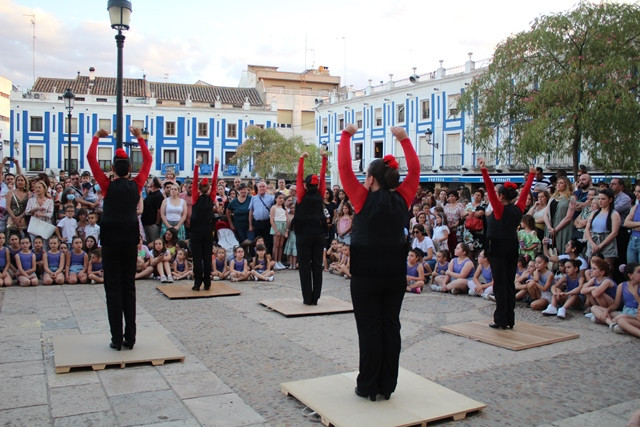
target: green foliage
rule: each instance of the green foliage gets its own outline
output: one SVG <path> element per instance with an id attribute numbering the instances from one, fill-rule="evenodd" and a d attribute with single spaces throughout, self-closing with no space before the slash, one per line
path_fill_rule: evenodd
<path id="1" fill-rule="evenodd" d="M 306 151 L 310 154 L 305 163 L 305 170 L 318 172 L 321 164 L 321 157 L 318 146 L 312 145 L 305 145 L 301 137 L 286 138 L 272 128 L 264 129 L 252 125 L 246 131 L 247 139 L 239 146 L 231 161 L 235 163 L 240 167 L 244 167 L 251 162 L 252 166 L 252 175 L 264 178 L 273 178 L 280 174 L 294 177 L 297 170 L 298 160 L 301 154 Z"/>
<path id="2" fill-rule="evenodd" d="M 467 134 L 478 150 L 495 150 L 496 140 L 501 142 L 497 153 L 502 160 L 511 155 L 511 163 L 527 164 L 540 157 L 573 155 L 574 175 L 578 168 L 578 152 L 587 153 L 593 164 L 606 171 L 636 172 L 640 166 L 640 151 L 637 146 L 640 133 L 640 100 L 638 92 L 640 77 L 638 66 L 640 58 L 640 5 L 605 3 L 596 5 L 583 2 L 567 13 L 536 18 L 529 31 L 512 36 L 498 45 L 488 69 L 474 81 L 460 99 L 459 108 L 475 111 Z"/>

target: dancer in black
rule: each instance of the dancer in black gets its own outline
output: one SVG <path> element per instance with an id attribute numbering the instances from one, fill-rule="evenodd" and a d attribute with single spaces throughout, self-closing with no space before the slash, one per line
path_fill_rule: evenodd
<path id="1" fill-rule="evenodd" d="M 138 241 L 140 236 L 137 209 L 141 191 L 146 181 L 152 162 L 152 157 L 138 128 L 130 127 L 131 133 L 137 138 L 143 158 L 143 162 L 139 174 L 133 179 L 129 179 L 132 164 L 123 148 L 117 148 L 112 167 L 115 176 L 111 181 L 102 170 L 97 159 L 98 139 L 108 136 L 108 132 L 102 129 L 95 134 L 87 153 L 87 159 L 94 177 L 101 189 L 104 199 L 103 213 L 101 217 L 101 228 L 100 239 L 102 247 L 105 293 L 111 333 L 110 347 L 120 351 L 122 346 L 132 349 L 136 338 L 136 308 L 135 279 Z M 123 335 L 123 314 L 125 322 Z"/>
<path id="2" fill-rule="evenodd" d="M 296 245 L 303 302 L 306 305 L 316 305 L 321 295 L 323 267 L 323 254 L 327 225 L 322 195 L 326 186 L 325 179 L 327 160 L 327 154 L 322 151 L 322 163 L 319 179 L 317 175 L 308 175 L 303 182 L 304 170 L 304 159 L 309 156 L 305 151 L 299 159 L 297 182 L 297 189 L 298 193 L 294 219 L 294 230 L 296 234 Z"/>
<path id="3" fill-rule="evenodd" d="M 485 167 L 485 160 L 481 158 L 478 161 L 491 205 L 493 209 L 487 221 L 487 228 L 485 254 L 489 257 L 494 283 L 493 289 L 496 302 L 496 309 L 494 313 L 494 322 L 488 325 L 493 328 L 510 329 L 515 326 L 515 291 L 514 280 L 517 264 L 519 244 L 517 232 L 536 170 L 534 167 L 530 167 L 528 178 L 515 205 L 511 202 L 517 197 L 516 184 L 506 181 L 499 189 L 497 193 Z"/>
<path id="4" fill-rule="evenodd" d="M 204 290 L 209 290 L 211 285 L 212 260 L 213 230 L 214 208 L 217 202 L 216 197 L 216 191 L 212 189 L 206 177 L 199 184 L 198 170 L 203 158 L 199 157 L 195 163 L 192 190 L 191 239 L 190 241 L 193 259 L 194 284 L 192 289 L 197 291 L 204 282 Z M 215 158 L 215 167 L 211 183 L 216 186 L 219 164 L 219 159 Z"/>
<path id="5" fill-rule="evenodd" d="M 404 226 L 406 217 L 419 183 L 420 163 L 413 146 L 404 128 L 394 127 L 391 132 L 401 144 L 407 161 L 408 173 L 403 183 L 399 185 L 398 161 L 391 155 L 373 161 L 368 167 L 364 185 L 360 184 L 352 170 L 350 138 L 357 132 L 356 125 L 350 124 L 343 131 L 339 147 L 338 162 L 341 181 L 355 211 L 351 237 L 351 293 L 359 339 L 360 358 L 356 394 L 374 401 L 378 393 L 389 399 L 396 388 L 401 344 L 399 315 L 406 288 L 406 262 L 407 250 Z M 385 263 L 380 262 L 380 253 L 385 253 Z"/>

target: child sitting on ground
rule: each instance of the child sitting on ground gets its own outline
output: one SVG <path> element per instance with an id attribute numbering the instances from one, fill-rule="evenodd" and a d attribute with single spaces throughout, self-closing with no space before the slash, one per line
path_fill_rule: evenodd
<path id="1" fill-rule="evenodd" d="M 350 246 L 347 244 L 343 244 L 342 249 L 343 256 L 342 256 L 341 260 L 336 269 L 336 273 L 343 276 L 346 280 L 351 278 L 350 271 Z"/>
<path id="2" fill-rule="evenodd" d="M 548 316 L 555 315 L 561 319 L 566 319 L 566 310 L 569 308 L 580 308 L 585 298 L 580 292 L 584 284 L 584 279 L 580 273 L 581 261 L 576 259 L 568 259 L 564 261 L 564 275 L 551 287 L 552 297 L 551 302 L 541 314 Z M 563 305 L 559 308 L 556 307 L 561 304 Z"/>
<path id="3" fill-rule="evenodd" d="M 87 273 L 88 267 L 88 255 L 82 249 L 83 243 L 81 237 L 74 237 L 72 241 L 72 250 L 69 251 L 68 257 L 65 257 L 66 263 L 66 283 L 73 284 L 79 283 L 84 284 L 88 281 Z"/>
<path id="4" fill-rule="evenodd" d="M 152 257 L 150 263 L 153 268 L 155 273 L 159 278 L 162 283 L 173 282 L 173 278 L 171 274 L 171 268 L 170 264 L 171 260 L 171 253 L 166 249 L 165 244 L 163 239 L 156 239 L 153 243 Z"/>
<path id="5" fill-rule="evenodd" d="M 617 324 L 621 319 L 632 320 L 636 318 L 640 299 L 639 287 L 640 283 L 640 265 L 636 263 L 628 263 L 624 269 L 624 273 L 628 280 L 622 283 L 617 287 L 616 294 L 613 304 L 607 308 L 598 306 L 592 307 L 592 312 L 597 320 L 602 323 L 606 323 L 615 332 L 624 334 L 624 330 Z M 623 307 L 621 311 L 617 311 L 618 307 L 622 304 Z"/>
<path id="6" fill-rule="evenodd" d="M 256 254 L 251 263 L 251 268 L 250 273 L 253 278 L 256 281 L 260 280 L 265 281 L 273 281 L 274 272 L 272 269 L 276 263 L 273 261 L 269 261 L 266 255 L 266 247 L 261 244 L 255 246 Z"/>
<path id="7" fill-rule="evenodd" d="M 436 252 L 436 263 L 433 270 L 431 274 L 432 282 L 434 281 L 436 277 L 440 276 L 444 276 L 444 275 L 448 269 L 449 264 L 448 260 L 449 254 L 447 249 L 441 249 Z"/>
<path id="8" fill-rule="evenodd" d="M 148 247 L 144 245 L 142 236 L 140 236 L 137 251 L 137 256 L 136 269 L 135 280 L 148 278 L 153 275 L 154 267 L 150 265 L 152 255 Z"/>
<path id="9" fill-rule="evenodd" d="M 10 259 L 10 253 L 8 248 L 4 246 L 6 238 L 4 233 L 0 231 L 0 286 L 11 287 L 13 279 L 10 273 L 10 268 L 11 264 Z"/>
<path id="10" fill-rule="evenodd" d="M 59 250 L 60 240 L 56 235 L 49 237 L 49 250 L 43 254 L 43 266 L 44 272 L 42 281 L 43 285 L 50 285 L 55 283 L 60 285 L 64 283 L 65 276 L 64 271 L 66 263 L 65 262 L 65 255 Z"/>
<path id="11" fill-rule="evenodd" d="M 483 249 L 478 255 L 478 264 L 473 279 L 468 281 L 468 287 L 469 289 L 468 294 L 472 296 L 480 296 L 485 299 L 495 301 L 493 294 L 493 279 L 489 259 L 485 256 L 485 252 Z"/>
<path id="12" fill-rule="evenodd" d="M 422 252 L 418 249 L 413 248 L 409 252 L 407 258 L 407 271 L 406 276 L 407 284 L 406 291 L 409 292 L 420 294 L 425 284 L 424 268 L 421 262 Z"/>
<path id="13" fill-rule="evenodd" d="M 247 280 L 250 275 L 250 271 L 248 263 L 246 259 L 244 259 L 244 250 L 241 245 L 234 247 L 234 258 L 229 261 L 230 279 L 232 282 L 236 282 L 243 281 Z"/>
<path id="14" fill-rule="evenodd" d="M 527 281 L 527 292 L 531 300 L 531 308 L 535 310 L 542 310 L 546 308 L 551 301 L 552 296 L 551 291 L 551 287 L 554 282 L 554 275 L 552 271 L 548 269 L 548 258 L 544 255 L 538 255 L 535 259 L 535 270 L 533 274 L 533 279 Z"/>
<path id="15" fill-rule="evenodd" d="M 603 259 L 592 257 L 591 263 L 590 280 L 584 284 L 580 294 L 587 296 L 585 303 L 588 312 L 584 315 L 595 323 L 597 319 L 592 311 L 593 307 L 599 306 L 607 310 L 613 305 L 616 295 L 617 284 L 610 278 L 611 270 L 610 264 Z M 611 308 L 614 310 L 618 307 Z"/>
<path id="16" fill-rule="evenodd" d="M 88 279 L 93 283 L 104 283 L 104 276 L 102 260 L 101 249 L 97 248 L 91 252 L 89 267 L 88 272 Z"/>
<path id="17" fill-rule="evenodd" d="M 525 215 L 521 218 L 520 229 L 518 232 L 519 248 L 519 253 L 522 255 L 527 255 L 532 258 L 534 257 L 539 250 L 540 242 L 537 234 L 534 217 L 531 215 Z"/>
<path id="18" fill-rule="evenodd" d="M 330 265 L 334 263 L 339 261 L 340 258 L 339 243 L 337 239 L 333 239 L 329 248 L 323 252 L 324 256 L 323 263 L 325 271 L 329 271 Z"/>
<path id="19" fill-rule="evenodd" d="M 20 240 L 21 251 L 16 255 L 17 275 L 17 281 L 19 285 L 24 287 L 29 286 L 38 286 L 38 279 L 35 273 L 36 269 L 36 258 L 34 253 L 30 249 L 31 243 L 29 237 L 22 237 Z"/>
<path id="20" fill-rule="evenodd" d="M 226 250 L 222 247 L 218 247 L 216 252 L 216 256 L 212 263 L 212 279 L 216 281 L 221 280 L 228 278 L 230 273 L 229 266 L 226 259 Z"/>
<path id="21" fill-rule="evenodd" d="M 186 251 L 183 249 L 178 249 L 176 253 L 176 257 L 172 264 L 172 275 L 175 280 L 191 279 L 193 273 L 192 270 L 191 265 L 187 259 L 186 255 Z"/>
<path id="22" fill-rule="evenodd" d="M 37 277 L 42 277 L 44 270 L 43 256 L 44 252 L 44 239 L 40 236 L 36 236 L 33 240 L 33 252 L 36 257 L 36 268 L 35 272 Z"/>
<path id="23" fill-rule="evenodd" d="M 526 268 L 518 275 L 518 271 L 521 267 L 520 258 L 526 260 L 526 256 L 519 257 L 517 270 L 515 279 L 514 283 L 516 292 L 515 300 L 520 300 L 527 299 L 530 303 L 530 298 L 527 291 L 527 282 L 533 279 L 533 275 L 535 271 L 535 261 L 531 260 L 526 264 Z"/>

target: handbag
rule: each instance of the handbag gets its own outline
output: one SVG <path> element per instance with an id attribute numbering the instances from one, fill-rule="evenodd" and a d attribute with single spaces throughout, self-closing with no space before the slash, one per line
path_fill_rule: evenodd
<path id="1" fill-rule="evenodd" d="M 483 220 L 472 215 L 469 215 L 466 219 L 464 224 L 466 229 L 473 232 L 477 232 L 483 230 L 484 227 Z"/>
<path id="2" fill-rule="evenodd" d="M 36 217 L 31 217 L 27 231 L 31 234 L 35 236 L 40 236 L 45 239 L 49 239 L 54 233 L 57 227 Z"/>

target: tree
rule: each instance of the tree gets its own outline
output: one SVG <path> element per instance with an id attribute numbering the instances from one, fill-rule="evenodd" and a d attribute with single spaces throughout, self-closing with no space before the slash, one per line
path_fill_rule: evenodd
<path id="1" fill-rule="evenodd" d="M 580 152 L 586 153 L 596 167 L 608 171 L 638 172 L 640 165 L 640 152 L 638 145 L 640 134 L 640 100 L 638 90 L 640 79 L 638 66 L 640 59 L 640 5 L 605 3 L 596 5 L 582 1 L 576 8 L 566 13 L 537 18 L 529 31 L 512 36 L 498 45 L 491 63 L 485 72 L 476 78 L 461 97 L 458 107 L 467 111 L 475 110 L 467 134 L 478 150 L 496 150 L 501 160 L 510 156 L 512 163 L 528 164 L 538 156 L 559 156 L 572 155 L 574 175 L 577 175 Z"/>
<path id="2" fill-rule="evenodd" d="M 243 167 L 252 161 L 253 169 L 253 174 L 263 178 L 275 177 L 277 173 L 293 175 L 297 172 L 298 159 L 305 150 L 310 155 L 305 164 L 305 170 L 318 172 L 321 164 L 321 157 L 318 147 L 314 145 L 306 145 L 301 137 L 286 138 L 273 128 L 263 129 L 253 125 L 246 130 L 247 138 L 238 148 L 231 161 L 236 163 L 239 167 Z"/>

